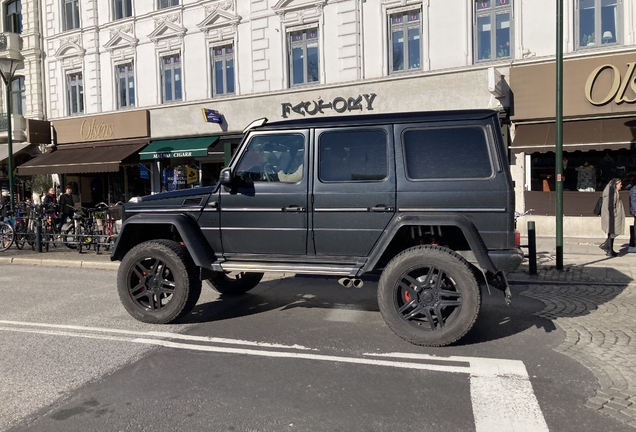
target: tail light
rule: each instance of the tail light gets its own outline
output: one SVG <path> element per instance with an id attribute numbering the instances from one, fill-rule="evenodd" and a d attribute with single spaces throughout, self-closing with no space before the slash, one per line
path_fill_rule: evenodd
<path id="1" fill-rule="evenodd" d="M 515 246 L 519 247 L 521 244 L 521 236 L 520 232 L 516 231 L 514 232 L 515 238 Z"/>

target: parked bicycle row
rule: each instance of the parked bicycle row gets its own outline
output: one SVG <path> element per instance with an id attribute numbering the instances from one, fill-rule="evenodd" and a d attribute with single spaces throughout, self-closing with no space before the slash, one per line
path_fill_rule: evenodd
<path id="1" fill-rule="evenodd" d="M 93 208 L 67 206 L 64 210 L 54 203 L 33 204 L 28 202 L 22 202 L 17 204 L 13 213 L 6 205 L 0 207 L 2 218 L 0 222 L 0 252 L 7 250 L 14 244 L 19 250 L 29 246 L 32 250 L 47 251 L 52 247 L 66 247 L 72 249 L 76 249 L 80 252 L 93 249 L 98 253 L 103 250 L 108 251 L 113 244 L 118 232 L 116 214 L 117 207 L 124 203 L 109 206 L 105 203 L 100 203 Z"/>

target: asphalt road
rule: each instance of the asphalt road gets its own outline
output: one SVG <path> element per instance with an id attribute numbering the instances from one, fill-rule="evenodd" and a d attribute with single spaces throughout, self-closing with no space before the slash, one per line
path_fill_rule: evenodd
<path id="1" fill-rule="evenodd" d="M 243 298 L 224 299 L 207 287 L 193 312 L 176 325 L 152 326 L 132 320 L 119 303 L 114 282 L 115 271 L 51 268 L 5 265 L 0 268 L 0 346 L 0 431 L 393 431 L 397 430 L 440 431 L 634 431 L 629 426 L 584 406 L 598 386 L 593 374 L 579 363 L 555 351 L 565 336 L 551 321 L 532 315 L 545 307 L 540 301 L 517 294 L 513 308 L 506 307 L 498 294 L 484 296 L 483 311 L 473 330 L 459 345 L 442 348 L 422 348 L 405 343 L 387 328 L 378 312 L 374 281 L 366 282 L 362 289 L 343 289 L 333 279 L 271 276 Z"/>

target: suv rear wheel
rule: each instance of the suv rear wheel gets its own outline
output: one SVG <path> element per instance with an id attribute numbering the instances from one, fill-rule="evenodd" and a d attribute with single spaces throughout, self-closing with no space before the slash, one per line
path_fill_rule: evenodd
<path id="1" fill-rule="evenodd" d="M 454 252 L 446 248 L 435 246 L 418 246 L 406 250 L 394 257 L 382 273 L 378 286 L 378 300 L 381 313 L 388 326 L 399 336 L 411 343 L 426 346 L 445 346 L 457 341 L 471 329 L 478 315 L 481 302 L 481 295 L 478 284 L 467 262 Z"/>
<path id="2" fill-rule="evenodd" d="M 140 244 L 131 249 L 124 257 L 118 271 L 118 288 L 119 296 L 126 310 L 137 320 L 148 323 L 163 324 L 173 322 L 192 310 L 199 298 L 201 291 L 201 281 L 198 275 L 197 268 L 185 247 L 174 241 L 168 240 L 152 240 Z"/>
<path id="3" fill-rule="evenodd" d="M 259 284 L 264 275 L 263 273 L 235 272 L 228 272 L 226 273 L 218 273 L 215 278 L 209 279 L 207 281 L 210 286 L 218 292 L 224 295 L 233 296 L 241 295 L 255 287 Z"/>

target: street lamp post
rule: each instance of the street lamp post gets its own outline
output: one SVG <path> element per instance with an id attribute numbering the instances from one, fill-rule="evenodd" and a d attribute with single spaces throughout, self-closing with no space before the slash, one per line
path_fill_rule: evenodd
<path id="1" fill-rule="evenodd" d="M 0 57 L 0 75 L 5 84 L 6 92 L 7 118 L 7 132 L 8 154 L 9 178 L 9 186 L 10 208 L 12 212 L 15 210 L 14 166 L 12 142 L 11 105 L 11 83 L 19 64 L 19 60 L 8 58 L 4 58 Z"/>

